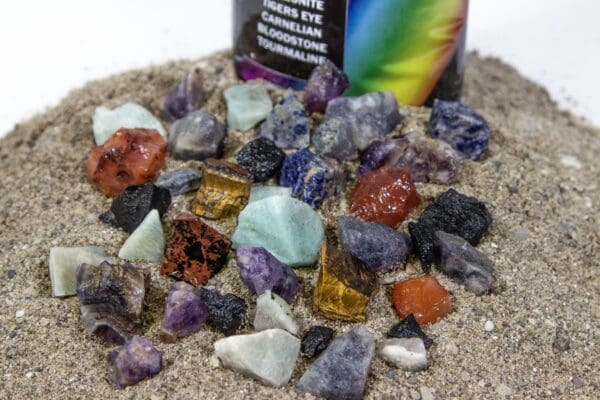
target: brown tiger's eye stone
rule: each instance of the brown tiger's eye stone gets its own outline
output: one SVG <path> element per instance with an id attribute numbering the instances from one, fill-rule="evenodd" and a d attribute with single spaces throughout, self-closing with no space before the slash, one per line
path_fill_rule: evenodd
<path id="1" fill-rule="evenodd" d="M 197 193 L 194 208 L 194 213 L 205 218 L 216 219 L 226 218 L 238 214 L 244 209 L 248 202 L 253 178 L 251 174 L 239 165 L 225 161 L 213 159 L 206 160 L 200 187 Z"/>
<path id="2" fill-rule="evenodd" d="M 419 324 L 426 324 L 433 323 L 441 319 L 452 310 L 452 300 L 447 290 L 438 282 L 436 278 L 430 275 L 398 282 L 393 288 L 392 299 L 398 315 L 404 320 L 412 313 Z"/>
<path id="3" fill-rule="evenodd" d="M 228 238 L 206 224 L 196 217 L 188 213 L 184 213 L 173 220 L 172 232 L 160 273 L 164 275 L 168 275 L 187 282 L 195 286 L 203 285 L 207 283 L 209 279 L 217 273 L 225 266 L 231 246 L 231 242 Z"/>
<path id="4" fill-rule="evenodd" d="M 363 263 L 349 254 L 339 250 L 324 243 L 321 249 L 321 265 L 318 280 L 313 295 L 313 303 L 314 307 L 330 318 L 354 321 L 364 321 L 366 317 L 366 310 L 371 297 L 377 291 L 377 275 Z"/>
<path id="5" fill-rule="evenodd" d="M 120 129 L 102 145 L 94 149 L 90 154 L 86 166 L 88 177 L 102 193 L 110 197 L 116 197 L 130 185 L 141 185 L 153 181 L 158 175 L 165 162 L 165 154 L 167 147 L 167 143 L 163 136 L 155 130 L 139 129 Z"/>

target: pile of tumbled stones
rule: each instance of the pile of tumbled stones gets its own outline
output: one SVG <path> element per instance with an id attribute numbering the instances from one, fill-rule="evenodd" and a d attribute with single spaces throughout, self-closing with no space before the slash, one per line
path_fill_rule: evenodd
<path id="1" fill-rule="evenodd" d="M 98 190 L 113 199 L 110 209 L 101 214 L 100 221 L 131 233 L 114 259 L 96 247 L 50 249 L 49 266 L 54 297 L 77 296 L 86 333 L 120 347 L 108 354 L 110 379 L 121 388 L 160 373 L 163 357 L 150 341 L 142 337 L 144 299 L 149 283 L 149 270 L 128 263 L 142 261 L 161 265 L 159 273 L 176 279 L 168 294 L 159 339 L 167 344 L 198 331 L 209 321 L 226 336 L 213 345 L 222 366 L 277 388 L 288 384 L 301 351 L 307 358 L 317 357 L 300 379 L 295 389 L 328 399 L 358 399 L 364 394 L 369 367 L 376 350 L 374 337 L 363 324 L 338 337 L 330 327 L 313 326 L 302 333 L 291 312 L 300 287 L 294 268 L 318 265 L 318 280 L 312 291 L 313 310 L 331 319 L 365 322 L 367 306 L 379 287 L 378 275 L 402 267 L 413 252 L 420 258 L 424 276 L 395 283 L 391 299 L 401 321 L 389 330 L 387 338 L 377 345 L 377 353 L 391 365 L 411 372 L 428 368 L 427 349 L 434 343 L 419 327 L 436 322 L 452 310 L 452 297 L 430 272 L 435 263 L 442 272 L 478 295 L 488 292 L 495 280 L 491 262 L 475 248 L 491 223 L 491 216 L 482 202 L 449 189 L 428 205 L 417 221 L 408 224 L 409 235 L 396 229 L 421 202 L 414 181 L 446 185 L 456 180 L 462 159 L 477 160 L 486 151 L 489 135 L 488 123 L 464 103 L 435 100 L 426 136 L 415 133 L 391 139 L 387 137 L 402 120 L 394 95 L 378 92 L 356 97 L 341 97 L 349 83 L 343 72 L 329 62 L 315 68 L 302 97 L 289 90 L 274 108 L 265 83 L 256 80 L 225 89 L 227 128 L 213 115 L 203 110 L 202 74 L 195 68 L 164 97 L 164 115 L 173 122 L 170 135 L 149 111 L 131 102 L 112 110 L 99 106 L 93 118 L 94 147 L 86 163 L 87 175 Z M 204 287 L 226 264 L 233 248 L 242 282 L 257 299 L 252 334 L 236 335 L 247 319 L 248 304 L 238 296 Z M 337 219 L 339 246 L 327 242 L 318 209 L 324 201 L 344 193 L 348 166 L 352 160 L 361 160 L 348 201 L 350 214 Z M 234 163 L 221 159 L 228 130 L 247 131 L 257 126 L 256 137 L 237 152 Z M 190 210 L 170 220 L 170 237 L 166 239 L 161 220 L 170 206 L 172 197 L 195 191 Z M 177 160 L 203 160 L 203 169 L 182 169 L 162 173 L 167 152 Z M 237 217 L 237 226 L 231 239 L 203 221 Z M 309 114 L 324 115 L 311 136 Z M 277 178 L 280 186 L 253 185 Z"/>

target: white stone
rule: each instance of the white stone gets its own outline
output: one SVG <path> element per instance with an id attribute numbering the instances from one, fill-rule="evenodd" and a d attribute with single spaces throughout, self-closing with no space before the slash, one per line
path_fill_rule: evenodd
<path id="1" fill-rule="evenodd" d="M 76 294 L 76 280 L 75 273 L 78 266 L 82 264 L 98 265 L 105 261 L 112 262 L 111 258 L 106 256 L 104 250 L 98 247 L 75 247 L 71 248 L 61 247 L 55 247 L 50 250 L 49 261 L 49 272 L 52 288 L 52 295 L 58 297 L 71 296 Z"/>
<path id="2" fill-rule="evenodd" d="M 119 258 L 131 261 L 138 260 L 157 263 L 161 261 L 164 253 L 165 241 L 164 233 L 159 214 L 157 210 L 151 210 L 141 223 L 125 242 L 119 253 Z"/>
<path id="3" fill-rule="evenodd" d="M 272 329 L 253 334 L 232 336 L 217 341 L 214 345 L 215 353 L 225 367 L 257 380 L 267 385 L 278 387 L 286 385 L 291 378 L 300 350 L 300 340 L 286 331 L 279 329 Z"/>
<path id="4" fill-rule="evenodd" d="M 17 310 L 15 314 L 16 319 L 17 318 L 20 318 L 24 317 L 25 313 L 25 311 L 23 310 Z"/>
<path id="5" fill-rule="evenodd" d="M 495 329 L 495 325 L 493 321 L 490 320 L 486 321 L 486 322 L 484 327 L 487 332 L 491 332 Z"/>
<path id="6" fill-rule="evenodd" d="M 393 338 L 383 340 L 379 346 L 378 353 L 384 360 L 398 368 L 408 371 L 418 371 L 428 368 L 428 359 L 426 350 L 422 339 L 418 338 Z"/>
<path id="7" fill-rule="evenodd" d="M 582 168 L 582 164 L 581 163 L 576 157 L 569 155 L 563 155 L 561 158 L 561 162 L 564 166 L 569 167 L 571 167 L 578 170 Z"/>
<path id="8" fill-rule="evenodd" d="M 166 138 L 168 134 L 160 121 L 149 111 L 143 107 L 135 103 L 130 102 L 111 110 L 103 106 L 96 108 L 93 118 L 93 130 L 95 142 L 99 146 L 105 143 L 115 132 L 121 128 L 133 129 L 135 128 L 152 129 L 157 131 Z"/>
<path id="9" fill-rule="evenodd" d="M 299 328 L 297 324 L 294 320 L 290 306 L 284 299 L 268 290 L 258 297 L 254 322 L 254 327 L 257 331 L 261 331 L 269 329 L 277 328 L 286 330 L 294 335 L 298 335 Z"/>
<path id="10" fill-rule="evenodd" d="M 513 393 L 512 389 L 510 387 L 503 383 L 500 383 L 496 388 L 497 393 L 501 396 L 511 396 Z"/>
<path id="11" fill-rule="evenodd" d="M 423 386 L 421 388 L 420 386 L 420 391 L 421 399 L 424 400 L 435 400 L 435 397 L 431 389 L 427 387 Z"/>

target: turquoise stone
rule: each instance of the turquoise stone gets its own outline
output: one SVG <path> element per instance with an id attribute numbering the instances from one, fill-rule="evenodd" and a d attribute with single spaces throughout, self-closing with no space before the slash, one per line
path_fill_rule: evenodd
<path id="1" fill-rule="evenodd" d="M 100 146 L 106 142 L 115 132 L 121 128 L 133 129 L 138 128 L 149 129 L 158 131 L 163 136 L 167 138 L 168 134 L 160 121 L 149 111 L 143 107 L 135 103 L 130 102 L 111 110 L 103 106 L 96 108 L 93 118 L 93 132 L 96 145 Z"/>
<path id="2" fill-rule="evenodd" d="M 265 198 L 251 203 L 239 214 L 238 226 L 232 238 L 234 248 L 249 247 L 263 247 L 283 263 L 293 267 L 300 267 L 313 265 L 317 260 L 321 244 L 324 239 L 324 231 L 323 224 L 318 214 L 307 204 L 291 197 L 279 195 Z"/>
<path id="3" fill-rule="evenodd" d="M 119 258 L 130 261 L 139 260 L 156 263 L 162 261 L 165 244 L 165 238 L 159 214 L 157 210 L 152 210 L 126 241 L 119 252 Z"/>
<path id="4" fill-rule="evenodd" d="M 105 261 L 112 262 L 112 258 L 106 256 L 104 250 L 98 247 L 91 246 L 89 247 L 75 247 L 71 248 L 59 247 L 55 247 L 50 250 L 49 261 L 49 273 L 51 281 L 53 296 L 59 297 L 72 296 L 76 294 L 76 274 L 77 267 L 81 264 L 87 264 L 96 266 Z"/>
<path id="5" fill-rule="evenodd" d="M 278 196 L 286 196 L 291 197 L 292 192 L 292 188 L 277 186 L 261 186 L 257 185 L 252 187 L 249 199 L 249 203 L 261 200 L 269 197 Z"/>
<path id="6" fill-rule="evenodd" d="M 266 89 L 265 85 L 259 82 L 249 82 L 244 84 L 232 87 L 224 91 L 224 96 L 227 103 L 227 120 L 229 128 L 244 131 L 252 128 L 267 117 L 273 108 L 271 99 Z"/>

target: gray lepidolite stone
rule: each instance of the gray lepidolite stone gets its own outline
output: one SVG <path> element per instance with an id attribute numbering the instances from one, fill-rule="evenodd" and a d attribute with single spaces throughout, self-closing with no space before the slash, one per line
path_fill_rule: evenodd
<path id="1" fill-rule="evenodd" d="M 357 158 L 357 149 L 354 143 L 350 124 L 346 119 L 338 117 L 333 117 L 324 121 L 317 129 L 312 139 L 312 143 L 319 155 L 334 158 L 338 160 L 353 160 Z"/>
<path id="2" fill-rule="evenodd" d="M 169 150 L 176 159 L 185 160 L 204 160 L 208 158 L 218 158 L 222 156 L 226 131 L 225 126 L 213 115 L 204 111 L 196 111 L 177 121 L 173 125 L 172 132 L 169 138 Z"/>
<path id="3" fill-rule="evenodd" d="M 309 366 L 297 385 L 297 390 L 330 400 L 358 400 L 362 398 L 375 348 L 374 338 L 362 324 L 349 332 L 335 339 L 313 364 Z"/>

